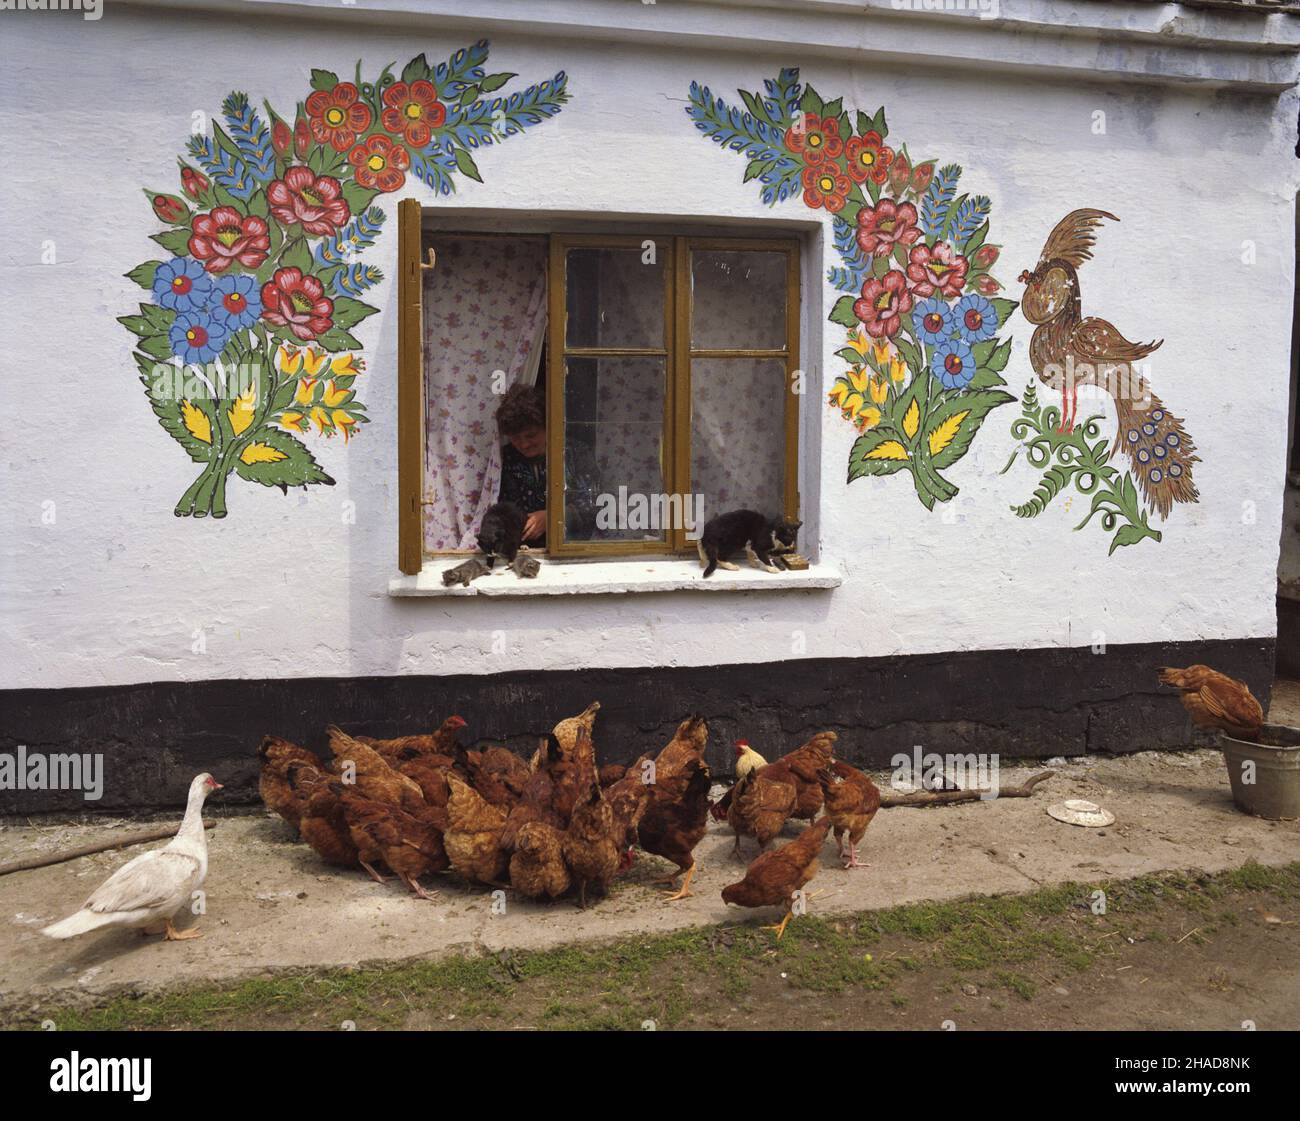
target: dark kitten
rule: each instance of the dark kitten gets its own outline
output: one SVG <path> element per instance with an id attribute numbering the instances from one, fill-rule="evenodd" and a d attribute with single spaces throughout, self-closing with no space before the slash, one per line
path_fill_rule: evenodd
<path id="1" fill-rule="evenodd" d="M 525 521 L 525 515 L 519 507 L 509 502 L 500 502 L 491 506 L 484 515 L 477 538 L 479 549 L 487 556 L 487 565 L 490 572 L 496 558 L 500 557 L 508 564 L 512 564 L 520 548 Z"/>
<path id="2" fill-rule="evenodd" d="M 781 572 L 772 555 L 793 550 L 801 523 L 780 517 L 771 518 L 752 510 L 743 509 L 718 515 L 707 522 L 697 545 L 702 563 L 706 565 L 703 575 L 707 579 L 719 566 L 734 572 L 739 567 L 728 559 L 744 548 L 754 565 L 770 572 Z"/>

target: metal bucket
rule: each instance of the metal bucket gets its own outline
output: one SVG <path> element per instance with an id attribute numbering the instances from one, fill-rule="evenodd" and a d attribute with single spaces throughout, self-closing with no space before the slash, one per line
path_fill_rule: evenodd
<path id="1" fill-rule="evenodd" d="M 1234 803 L 1243 811 L 1268 819 L 1285 819 L 1300 818 L 1300 729 L 1288 726 L 1265 724 L 1261 730 L 1260 743 L 1237 740 L 1220 731 L 1219 740 L 1229 774 Z"/>

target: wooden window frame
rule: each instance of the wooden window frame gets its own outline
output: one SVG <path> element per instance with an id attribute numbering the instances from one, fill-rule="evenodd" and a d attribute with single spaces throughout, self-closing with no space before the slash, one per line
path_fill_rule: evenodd
<path id="1" fill-rule="evenodd" d="M 698 358 L 785 360 L 784 459 L 783 514 L 794 519 L 799 516 L 799 394 L 796 386 L 800 348 L 800 242 L 795 238 L 746 238 L 578 233 L 540 235 L 548 237 L 547 410 L 547 555 L 570 559 L 630 558 L 695 553 L 683 527 L 670 528 L 664 541 L 565 541 L 563 534 L 564 486 L 564 383 L 567 357 L 663 357 L 665 365 L 665 411 L 662 455 L 667 493 L 691 494 L 691 363 Z M 426 439 L 426 380 L 423 349 L 423 270 L 433 265 L 424 261 L 421 204 L 414 198 L 398 202 L 398 567 L 403 574 L 418 575 L 427 555 L 424 546 L 423 504 Z M 652 240 L 663 266 L 665 290 L 665 327 L 663 347 L 566 347 L 567 297 L 564 283 L 566 254 L 569 248 L 643 249 L 646 240 Z M 720 349 L 692 347 L 692 253 L 712 250 L 786 253 L 785 347 Z"/>
<path id="2" fill-rule="evenodd" d="M 548 552 L 559 557 L 628 557 L 690 554 L 697 548 L 681 525 L 670 528 L 663 541 L 567 541 L 564 537 L 564 385 L 569 357 L 665 357 L 665 422 L 663 440 L 664 480 L 667 494 L 691 495 L 692 362 L 699 358 L 785 360 L 783 514 L 796 519 L 799 513 L 799 396 L 796 387 L 800 348 L 800 245 L 799 240 L 681 236 L 651 238 L 664 270 L 665 294 L 664 347 L 601 348 L 567 346 L 566 254 L 570 248 L 600 248 L 642 250 L 647 239 L 637 235 L 551 234 L 548 276 L 547 418 Z M 786 299 L 785 346 L 778 348 L 696 348 L 692 343 L 692 255 L 697 251 L 778 252 L 786 255 Z"/>

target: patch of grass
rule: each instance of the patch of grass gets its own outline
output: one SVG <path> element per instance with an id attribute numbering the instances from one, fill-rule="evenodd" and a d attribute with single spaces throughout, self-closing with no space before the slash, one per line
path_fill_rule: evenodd
<path id="1" fill-rule="evenodd" d="M 1238 915 L 1222 901 L 1231 893 L 1265 894 L 1284 903 L 1300 900 L 1300 863 L 1271 869 L 1253 863 L 1218 875 L 1170 873 L 1102 884 L 1066 884 L 1018 896 L 980 897 L 945 903 L 922 903 L 831 919 L 806 914 L 792 921 L 780 942 L 751 922 L 540 951 L 458 956 L 389 965 L 287 972 L 242 982 L 117 995 L 92 1006 L 70 1003 L 20 1013 L 18 1027 L 52 1018 L 61 1030 L 107 1030 L 200 1027 L 329 1027 L 352 1021 L 359 1027 L 404 1027 L 413 1021 L 475 1026 L 505 1021 L 574 1030 L 641 1030 L 650 1020 L 657 1029 L 683 1025 L 714 1009 L 757 1000 L 776 985 L 827 995 L 884 991 L 895 1009 L 908 1006 L 907 987 L 936 974 L 957 987 L 966 981 L 1007 990 L 1028 1002 L 1036 993 L 1034 977 L 1063 970 L 1084 973 L 1132 940 L 1173 943 L 1182 933 L 1167 938 L 1153 927 L 1153 916 L 1182 914 L 1182 931 L 1201 927 L 1186 942 L 1200 945 L 1217 924 L 1236 924 Z M 1106 894 L 1106 914 L 1092 913 L 1092 894 L 1099 888 Z"/>

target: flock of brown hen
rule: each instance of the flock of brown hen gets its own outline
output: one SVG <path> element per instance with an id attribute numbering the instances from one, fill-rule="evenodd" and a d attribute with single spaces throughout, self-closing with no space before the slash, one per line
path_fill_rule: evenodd
<path id="1" fill-rule="evenodd" d="M 671 901 L 688 897 L 695 868 L 694 850 L 706 833 L 709 815 L 729 821 L 737 837 L 753 837 L 761 849 L 742 880 L 723 889 L 723 900 L 746 907 L 785 906 L 778 938 L 788 924 L 795 895 L 816 873 L 826 833 L 834 829 L 846 868 L 858 866 L 855 849 L 880 804 L 879 791 L 867 776 L 832 756 L 836 733 L 824 732 L 770 765 L 741 741 L 737 744 L 737 783 L 714 806 L 710 802 L 711 774 L 704 759 L 709 727 L 701 715 L 683 720 L 666 747 L 627 766 L 598 764 L 593 737 L 598 701 L 577 716 L 560 721 L 528 762 L 503 746 L 467 749 L 456 738 L 466 721 L 450 716 L 435 732 L 386 740 L 350 736 L 335 726 L 328 729 L 332 760 L 327 764 L 309 750 L 271 735 L 261 742 L 260 795 L 328 864 L 361 868 L 382 883 L 384 866 L 421 898 L 437 898 L 420 884 L 421 877 L 450 870 L 469 882 L 511 888 L 532 899 L 555 899 L 573 890 L 584 908 L 589 894 L 605 895 L 614 876 L 632 866 L 636 849 L 668 859 L 677 869 L 654 882 L 673 883 L 684 876 L 680 888 L 666 893 Z M 813 821 L 795 840 L 770 852 L 767 847 L 791 817 Z"/>

